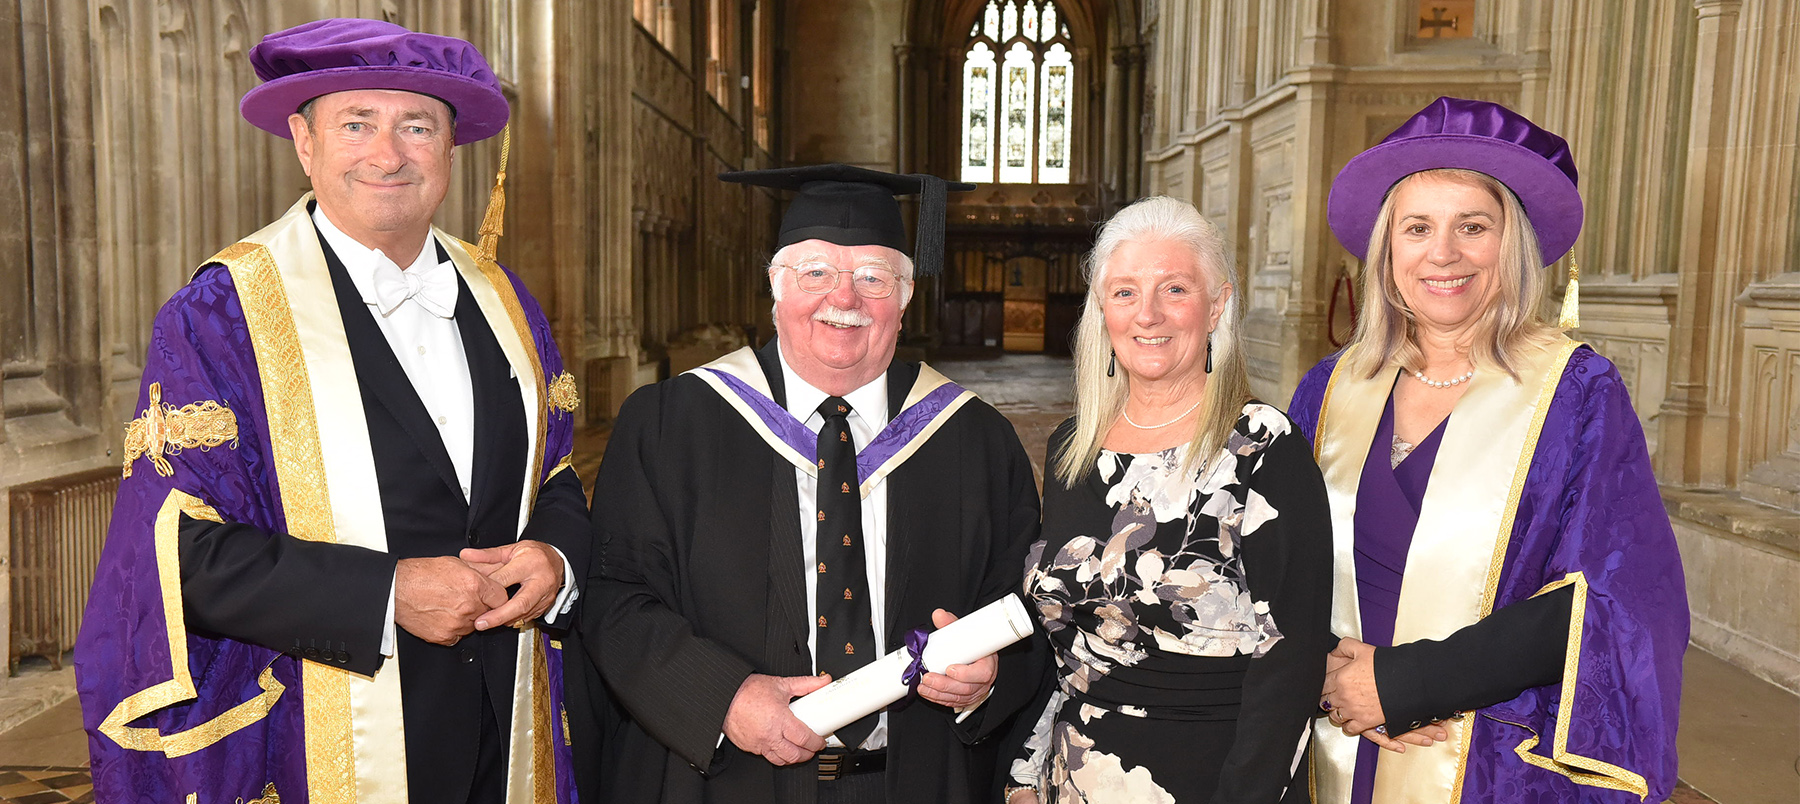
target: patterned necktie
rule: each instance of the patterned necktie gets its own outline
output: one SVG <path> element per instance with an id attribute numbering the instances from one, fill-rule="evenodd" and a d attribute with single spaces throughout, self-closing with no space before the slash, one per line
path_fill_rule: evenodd
<path id="1" fill-rule="evenodd" d="M 848 422 L 850 407 L 843 398 L 829 397 L 818 408 L 825 421 L 818 434 L 816 565 L 817 638 L 816 643 L 817 668 L 838 680 L 877 658 L 865 563 L 855 445 Z M 874 728 L 878 715 L 871 714 L 836 731 L 837 736 L 847 747 L 856 748 Z"/>

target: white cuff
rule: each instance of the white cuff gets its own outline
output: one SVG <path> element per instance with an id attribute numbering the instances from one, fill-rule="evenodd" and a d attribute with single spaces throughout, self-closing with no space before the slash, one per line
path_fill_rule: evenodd
<path id="1" fill-rule="evenodd" d="M 396 578 L 391 582 L 381 644 L 381 652 L 384 657 L 393 657 L 395 653 L 396 627 L 395 619 L 396 603 L 397 569 Z"/>
<path id="2" fill-rule="evenodd" d="M 995 685 L 990 685 L 989 689 L 985 692 L 981 699 L 976 702 L 965 707 L 959 707 L 955 709 L 957 716 L 953 722 L 961 723 L 967 719 L 974 711 L 983 705 L 991 696 Z"/>
<path id="3" fill-rule="evenodd" d="M 555 619 L 563 614 L 567 613 L 579 596 L 579 592 L 571 565 L 566 556 L 558 548 L 551 546 L 552 550 L 556 552 L 562 562 L 564 581 L 562 587 L 552 605 L 545 613 L 542 618 L 545 624 L 554 624 Z"/>

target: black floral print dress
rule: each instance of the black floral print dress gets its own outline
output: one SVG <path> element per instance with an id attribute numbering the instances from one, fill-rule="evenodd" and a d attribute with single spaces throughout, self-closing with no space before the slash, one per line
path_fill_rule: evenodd
<path id="1" fill-rule="evenodd" d="M 1101 453 L 1094 470 L 1072 489 L 1047 476 L 1042 540 L 1031 548 L 1023 587 L 1056 647 L 1057 675 L 1009 767 L 1014 783 L 1036 786 L 1044 802 L 1101 804 L 1305 801 L 1309 791 L 1302 756 L 1317 709 L 1326 654 L 1334 644 L 1329 632 L 1332 571 L 1330 521 L 1325 487 L 1306 440 L 1280 410 L 1254 401 L 1246 405 L 1228 442 L 1202 465 L 1181 470 L 1182 447 L 1152 454 Z M 1051 437 L 1050 454 L 1056 456 L 1074 430 L 1070 419 Z"/>

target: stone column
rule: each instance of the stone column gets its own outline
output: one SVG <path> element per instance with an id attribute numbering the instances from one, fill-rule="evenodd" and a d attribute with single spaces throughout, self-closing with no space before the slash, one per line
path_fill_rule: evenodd
<path id="1" fill-rule="evenodd" d="M 1728 370 L 1730 360 L 1718 366 L 1713 358 L 1730 334 L 1730 304 L 1736 290 L 1729 272 L 1724 270 L 1717 246 L 1731 108 L 1737 82 L 1734 72 L 1741 0 L 1695 0 L 1698 28 L 1681 235 L 1679 292 L 1669 351 L 1668 386 L 1660 417 L 1662 431 L 1655 463 L 1661 482 L 1702 487 L 1724 487 L 1734 450 L 1718 448 L 1731 443 L 1727 382 L 1714 383 L 1714 369 Z"/>

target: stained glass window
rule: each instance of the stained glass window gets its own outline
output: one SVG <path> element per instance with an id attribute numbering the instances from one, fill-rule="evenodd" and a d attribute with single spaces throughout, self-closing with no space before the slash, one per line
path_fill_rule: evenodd
<path id="1" fill-rule="evenodd" d="M 995 55 L 986 43 L 977 41 L 966 60 L 964 73 L 965 105 L 963 140 L 965 157 L 962 173 L 962 181 L 987 184 L 994 181 L 993 154 L 993 113 L 996 73 Z"/>
<path id="2" fill-rule="evenodd" d="M 989 0 L 972 28 L 963 69 L 962 180 L 976 182 L 1064 184 L 1071 181 L 1076 98 L 1079 94 L 1073 45 L 1065 17 L 1053 0 Z"/>
<path id="3" fill-rule="evenodd" d="M 1072 67 L 1071 55 L 1062 43 L 1052 45 L 1044 56 L 1044 63 L 1039 152 L 1039 183 L 1069 183 L 1069 101 L 1071 89 L 1069 80 Z"/>

